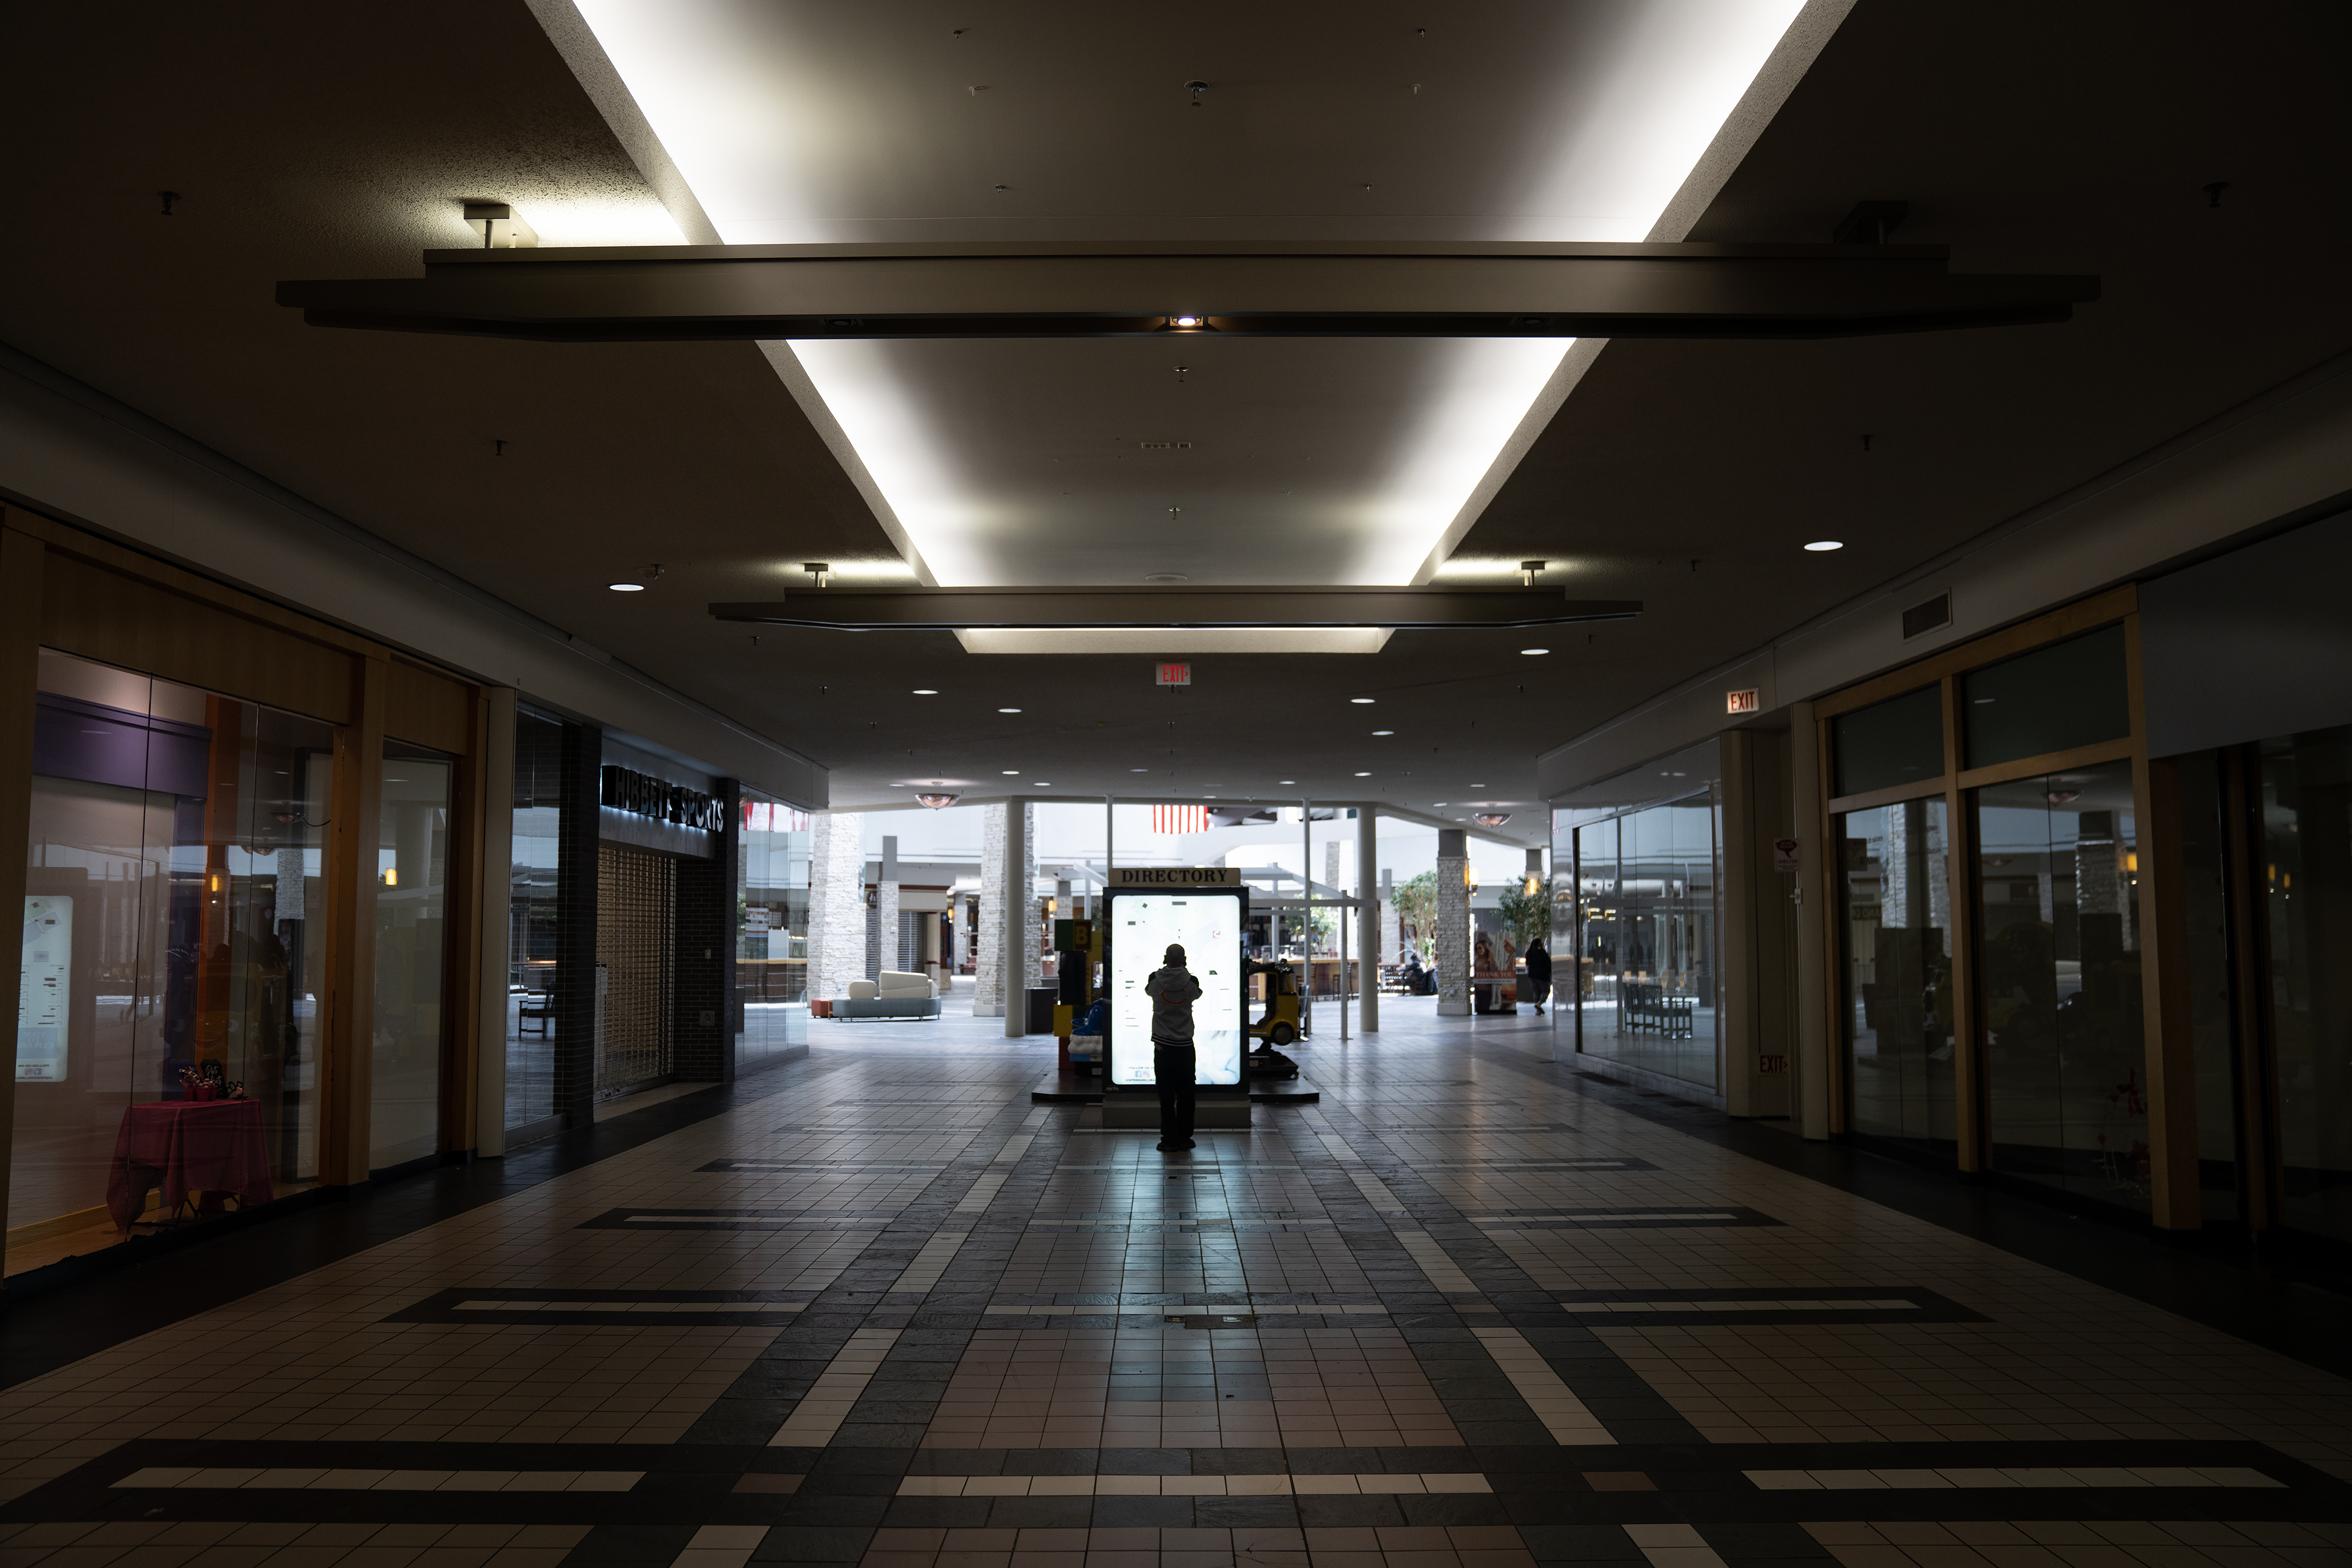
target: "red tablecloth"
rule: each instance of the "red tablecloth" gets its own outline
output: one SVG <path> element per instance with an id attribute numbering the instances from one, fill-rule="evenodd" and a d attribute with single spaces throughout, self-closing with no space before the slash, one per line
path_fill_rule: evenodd
<path id="1" fill-rule="evenodd" d="M 261 1103 L 254 1099 L 206 1102 L 170 1102 L 131 1105 L 124 1113 L 109 1174 L 107 1205 L 118 1228 L 127 1229 L 142 1213 L 148 1190 L 161 1183 L 163 1208 L 176 1211 L 191 1191 L 233 1193 L 248 1204 L 268 1202 L 273 1197 Z"/>

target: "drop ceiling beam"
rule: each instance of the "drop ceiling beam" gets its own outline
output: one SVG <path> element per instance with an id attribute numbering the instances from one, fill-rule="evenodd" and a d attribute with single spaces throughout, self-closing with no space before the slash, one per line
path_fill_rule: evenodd
<path id="1" fill-rule="evenodd" d="M 767 601 L 712 603 L 709 613 L 720 621 L 841 630 L 949 631 L 980 629 L 1110 628 L 1256 629 L 1269 628 L 1508 629 L 1630 618 L 1642 612 L 1640 601 L 1574 600 L 1543 589 L 1363 588 L 1079 588 L 1060 589 L 814 589 Z"/>
<path id="2" fill-rule="evenodd" d="M 1112 246 L 693 246 L 425 252 L 423 278 L 280 282 L 276 298 L 314 326 L 559 341 L 1241 336 L 1286 337 L 1807 339 L 2058 322 L 2099 294 L 2096 277 L 1949 273 L 1943 246 L 1743 246 L 1711 244 L 1400 245 L 1116 247 Z"/>

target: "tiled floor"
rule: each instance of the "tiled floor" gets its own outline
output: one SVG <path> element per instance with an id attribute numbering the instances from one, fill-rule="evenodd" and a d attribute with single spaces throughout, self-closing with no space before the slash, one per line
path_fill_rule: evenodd
<path id="1" fill-rule="evenodd" d="M 1006 1042 L 992 1019 L 813 1028 L 811 1055 L 663 1110 L 680 1128 L 0 1390 L 0 1568 L 743 1568 L 761 1563 L 884 1568 L 1760 1568 L 1779 1563 L 1869 1568 L 2352 1568 L 2352 1384 L 2100 1285 L 1682 1131 L 1553 1062 L 1549 1019 L 1435 1020 L 1422 999 L 1391 998 L 1381 1036 L 1299 1047 L 1320 1104 L 1274 1109 L 1178 1156 L 1083 1108 L 1030 1103 L 1051 1046 Z"/>

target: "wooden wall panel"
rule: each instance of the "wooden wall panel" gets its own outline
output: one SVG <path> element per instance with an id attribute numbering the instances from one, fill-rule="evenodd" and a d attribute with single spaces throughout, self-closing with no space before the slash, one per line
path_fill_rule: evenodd
<path id="1" fill-rule="evenodd" d="M 53 549 L 47 555 L 41 606 L 42 644 L 113 665 L 339 724 L 350 723 L 360 660 L 353 653 L 235 613 Z"/>
<path id="2" fill-rule="evenodd" d="M 385 737 L 463 757 L 472 751 L 477 687 L 425 668 L 394 660 L 386 668 Z"/>

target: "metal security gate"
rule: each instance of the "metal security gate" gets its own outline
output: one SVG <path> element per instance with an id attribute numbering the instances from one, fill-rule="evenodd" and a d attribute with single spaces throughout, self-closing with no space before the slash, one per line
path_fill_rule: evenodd
<path id="1" fill-rule="evenodd" d="M 596 1046 L 593 1092 L 604 1099 L 667 1077 L 672 1072 L 676 885 L 676 862 L 668 857 L 605 843 L 598 848 Z"/>

